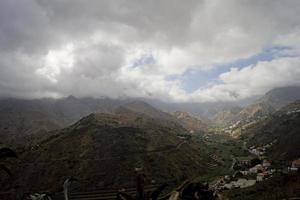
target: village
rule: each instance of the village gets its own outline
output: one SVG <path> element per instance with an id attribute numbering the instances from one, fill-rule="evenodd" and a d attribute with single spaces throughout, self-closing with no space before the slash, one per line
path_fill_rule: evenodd
<path id="1" fill-rule="evenodd" d="M 276 173 L 292 173 L 297 172 L 300 168 L 300 158 L 296 159 L 297 160 L 292 161 L 291 165 L 281 169 L 276 169 L 272 166 L 272 162 L 267 159 L 266 155 L 266 151 L 273 145 L 278 141 L 275 140 L 270 143 L 263 146 L 251 146 L 248 150 L 254 157 L 246 157 L 232 158 L 233 160 L 232 167 L 231 167 L 234 172 L 232 175 L 227 175 L 220 177 L 216 180 L 211 183 L 211 188 L 215 191 L 219 191 L 228 190 L 236 188 L 244 188 L 252 186 L 258 183 L 268 179 L 272 177 Z M 243 145 L 246 147 L 246 144 Z"/>

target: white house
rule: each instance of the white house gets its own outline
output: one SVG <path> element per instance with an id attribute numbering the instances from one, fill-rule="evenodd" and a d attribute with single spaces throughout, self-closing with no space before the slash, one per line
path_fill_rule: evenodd
<path id="1" fill-rule="evenodd" d="M 264 174 L 262 173 L 258 173 L 256 179 L 259 183 L 260 182 L 264 180 Z"/>
<path id="2" fill-rule="evenodd" d="M 292 164 L 291 168 L 295 168 L 299 169 L 300 167 L 300 158 L 298 159 L 293 161 Z"/>
<path id="3" fill-rule="evenodd" d="M 263 162 L 262 166 L 267 168 L 271 166 L 271 163 L 267 160 L 263 160 Z"/>

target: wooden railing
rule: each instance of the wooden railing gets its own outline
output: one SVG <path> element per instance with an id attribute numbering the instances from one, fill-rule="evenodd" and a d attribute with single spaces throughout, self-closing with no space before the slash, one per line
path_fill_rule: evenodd
<path id="1" fill-rule="evenodd" d="M 116 189 L 96 189 L 98 190 L 88 191 L 76 191 L 70 192 L 70 200 L 115 200 L 117 196 L 118 190 Z M 128 194 L 132 196 L 135 196 L 136 194 L 136 188 L 126 188 L 125 191 Z M 52 199 L 54 200 L 64 200 L 64 198 L 63 193 L 59 193 L 52 196 Z M 158 186 L 159 185 L 153 185 L 149 186 L 146 186 L 145 189 L 146 192 L 151 192 L 155 190 Z"/>

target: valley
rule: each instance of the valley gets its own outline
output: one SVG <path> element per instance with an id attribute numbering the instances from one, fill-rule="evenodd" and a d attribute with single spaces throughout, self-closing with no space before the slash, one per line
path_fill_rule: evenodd
<path id="1" fill-rule="evenodd" d="M 35 102 L 16 100 L 16 106 L 3 100 L 0 105 L 2 112 L 0 122 L 2 140 L 1 147 L 8 147 L 16 151 L 18 159 L 3 160 L 5 165 L 14 176 L 7 175 L 5 171 L 0 171 L 1 176 L 0 183 L 1 187 L 0 196 L 4 195 L 8 199 L 17 199 L 24 194 L 43 193 L 49 193 L 57 199 L 62 198 L 63 184 L 69 177 L 74 177 L 78 180 L 72 188 L 71 194 L 82 194 L 86 191 L 109 191 L 124 188 L 135 189 L 135 170 L 140 169 L 146 174 L 148 187 L 153 187 L 168 182 L 168 187 L 163 194 L 167 194 L 186 180 L 196 183 L 209 184 L 209 189 L 213 191 L 216 199 L 240 199 L 243 193 L 247 193 L 250 199 L 253 195 L 257 199 L 264 199 L 255 192 L 262 187 L 267 189 L 263 195 L 271 193 L 273 188 L 266 186 L 285 182 L 288 188 L 283 187 L 282 192 L 275 195 L 271 199 L 299 196 L 299 176 L 292 162 L 297 160 L 300 156 L 299 142 L 300 104 L 298 100 L 289 97 L 289 101 L 279 98 L 282 103 L 270 92 L 267 99 L 262 96 L 263 101 L 252 104 L 244 108 L 234 108 L 230 111 L 222 110 L 217 117 L 199 116 L 186 111 L 165 112 L 141 100 L 78 99 L 74 97 L 70 97 L 60 100 L 39 100 Z M 99 193 L 94 199 L 102 199 Z"/>

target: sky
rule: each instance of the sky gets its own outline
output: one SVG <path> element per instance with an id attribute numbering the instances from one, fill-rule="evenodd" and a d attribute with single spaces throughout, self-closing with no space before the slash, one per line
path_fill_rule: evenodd
<path id="1" fill-rule="evenodd" d="M 274 88 L 300 84 L 300 0 L 294 0 L 174 0 L 105 0 L 101 1 L 95 0 L 0 0 L 0 97 L 31 98 L 51 97 L 56 98 L 72 95 L 77 97 L 146 98 L 158 99 L 169 102 L 201 102 L 236 101 L 261 95 Z"/>

